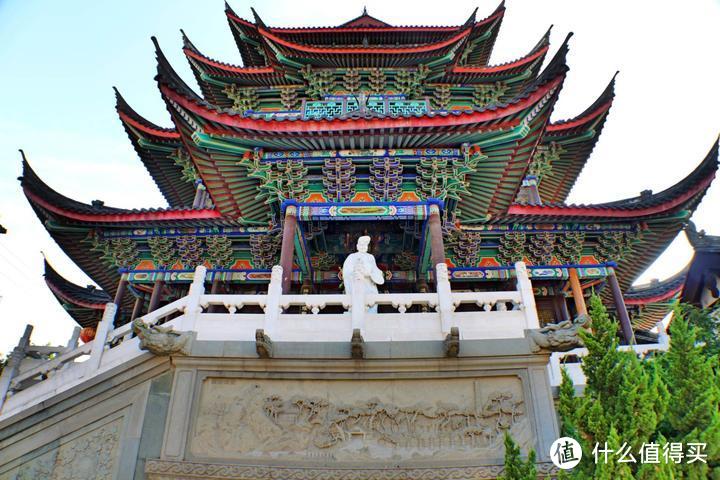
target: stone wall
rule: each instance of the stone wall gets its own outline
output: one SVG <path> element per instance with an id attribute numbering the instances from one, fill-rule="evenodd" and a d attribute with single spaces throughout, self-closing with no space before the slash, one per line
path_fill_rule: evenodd
<path id="1" fill-rule="evenodd" d="M 528 343 L 463 342 L 464 358 L 437 358 L 438 345 L 419 343 L 371 360 L 332 359 L 333 345 L 315 344 L 290 358 L 257 359 L 252 342 L 197 342 L 190 356 L 156 357 L 148 354 L 0 423 L 0 480 L 40 478 L 61 479 L 178 479 L 187 478 L 244 479 L 285 478 L 402 479 L 409 478 L 496 478 L 502 471 L 504 432 L 509 432 L 524 451 L 536 449 L 541 471 L 548 471 L 548 448 L 558 434 L 546 366 L 547 354 L 531 354 Z"/>

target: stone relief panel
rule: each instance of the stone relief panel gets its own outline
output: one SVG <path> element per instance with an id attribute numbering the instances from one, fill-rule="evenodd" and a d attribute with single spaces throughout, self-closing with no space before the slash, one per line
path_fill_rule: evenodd
<path id="1" fill-rule="evenodd" d="M 17 467 L 11 471 L 0 475 L 0 480 L 34 480 L 41 479 L 62 480 L 113 479 L 116 470 L 119 451 L 119 441 L 123 418 L 119 418 L 98 428 L 66 442 L 61 441 L 61 445 Z"/>
<path id="2" fill-rule="evenodd" d="M 207 378 L 202 385 L 200 401 L 190 441 L 190 453 L 197 458 L 253 459 L 357 462 L 374 461 L 381 463 L 440 459 L 445 460 L 501 459 L 504 432 L 508 430 L 523 448 L 533 447 L 534 441 L 519 377 L 506 376 L 477 379 L 328 381 L 232 379 Z"/>

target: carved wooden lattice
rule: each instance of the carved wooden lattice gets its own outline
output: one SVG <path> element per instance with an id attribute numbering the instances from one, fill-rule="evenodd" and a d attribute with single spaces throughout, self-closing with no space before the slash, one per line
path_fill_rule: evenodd
<path id="1" fill-rule="evenodd" d="M 398 199 L 402 192 L 401 188 L 402 184 L 402 166 L 398 157 L 384 157 L 373 159 L 370 169 L 370 175 L 369 182 L 371 186 L 371 194 L 376 201 L 393 201 Z"/>
<path id="2" fill-rule="evenodd" d="M 355 176 L 355 167 L 350 158 L 333 158 L 325 160 L 323 168 L 323 183 L 328 199 L 332 201 L 347 201 L 351 200 L 355 192 L 356 177 Z"/>

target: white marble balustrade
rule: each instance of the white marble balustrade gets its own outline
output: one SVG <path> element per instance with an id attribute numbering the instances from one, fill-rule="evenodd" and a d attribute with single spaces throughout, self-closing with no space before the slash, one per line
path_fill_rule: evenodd
<path id="1" fill-rule="evenodd" d="M 365 342 L 443 341 L 453 327 L 458 327 L 461 339 L 470 340 L 509 338 L 523 338 L 525 330 L 539 327 L 532 287 L 524 264 L 516 263 L 517 290 L 486 292 L 452 292 L 445 264 L 438 265 L 436 275 L 436 292 L 403 294 L 382 293 L 368 294 L 359 286 L 353 289 L 353 294 L 302 295 L 281 293 L 282 267 L 274 266 L 267 294 L 249 295 L 222 295 L 205 293 L 206 268 L 201 266 L 197 268 L 188 295 L 143 316 L 142 321 L 149 326 L 171 327 L 177 331 L 195 331 L 197 341 L 255 341 L 256 330 L 263 329 L 273 342 L 350 342 L 354 329 L 359 329 Z M 29 346 L 29 332 L 23 337 L 12 368 L 6 368 L 0 381 L 0 419 L 143 355 L 130 323 L 113 329 L 117 306 L 109 302 L 97 327 L 94 341 L 81 346 L 70 345 L 50 359 L 41 363 L 28 361 L 24 352 Z M 219 307 L 219 313 L 211 313 L 213 306 Z"/>

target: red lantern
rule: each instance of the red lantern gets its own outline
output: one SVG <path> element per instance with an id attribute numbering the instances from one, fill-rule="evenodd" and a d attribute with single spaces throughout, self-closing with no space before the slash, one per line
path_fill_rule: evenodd
<path id="1" fill-rule="evenodd" d="M 95 337 L 96 330 L 92 327 L 86 327 L 81 330 L 80 335 L 80 339 L 83 343 L 87 343 L 93 340 Z"/>

